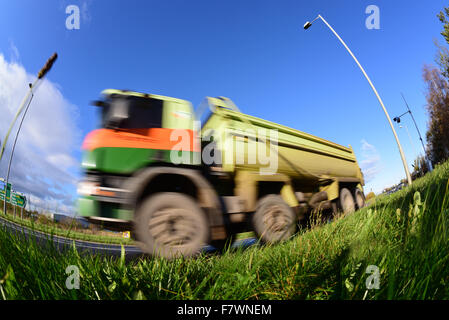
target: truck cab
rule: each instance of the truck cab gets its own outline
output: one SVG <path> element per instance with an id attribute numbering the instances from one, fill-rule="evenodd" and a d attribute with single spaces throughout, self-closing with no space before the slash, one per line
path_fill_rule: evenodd
<path id="1" fill-rule="evenodd" d="M 78 201 L 79 213 L 94 223 L 100 223 L 114 229 L 127 229 L 129 222 L 133 220 L 133 211 L 125 206 L 128 190 L 124 189 L 125 181 L 140 171 L 151 166 L 168 166 L 172 165 L 171 157 L 174 151 L 193 160 L 193 154 L 199 151 L 194 142 L 195 134 L 193 130 L 194 121 L 192 106 L 189 101 L 159 95 L 155 95 L 122 90 L 107 89 L 102 92 L 103 98 L 92 103 L 99 108 L 101 121 L 100 128 L 88 133 L 82 145 L 82 168 L 86 175 L 77 187 L 80 197 Z M 191 161 L 184 161 L 182 166 L 187 167 L 197 166 Z M 187 138 L 180 144 L 180 137 Z"/>

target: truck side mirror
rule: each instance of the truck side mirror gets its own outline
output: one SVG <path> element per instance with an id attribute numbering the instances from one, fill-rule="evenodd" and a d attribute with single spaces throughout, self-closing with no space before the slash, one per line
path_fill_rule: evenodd
<path id="1" fill-rule="evenodd" d="M 93 106 L 102 107 L 104 107 L 106 105 L 104 101 L 100 100 L 94 100 L 96 101 L 91 101 L 89 104 Z"/>

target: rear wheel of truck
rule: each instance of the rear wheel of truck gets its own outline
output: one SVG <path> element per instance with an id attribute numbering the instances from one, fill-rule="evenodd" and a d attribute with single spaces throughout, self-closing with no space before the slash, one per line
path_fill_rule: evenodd
<path id="1" fill-rule="evenodd" d="M 365 198 L 364 194 L 360 189 L 356 188 L 354 192 L 354 197 L 357 209 L 360 209 L 364 207 L 365 205 Z"/>
<path id="2" fill-rule="evenodd" d="M 268 195 L 259 199 L 256 210 L 252 218 L 252 222 L 254 230 L 259 238 L 264 242 L 269 243 L 274 243 L 286 240 L 292 236 L 296 231 L 296 214 L 279 195 Z"/>
<path id="3" fill-rule="evenodd" d="M 137 210 L 135 221 L 135 230 L 137 239 L 143 251 L 154 256 L 161 256 L 169 259 L 181 256 L 189 257 L 200 253 L 203 247 L 208 244 L 209 236 L 209 228 L 206 216 L 202 209 L 197 205 L 192 197 L 179 193 L 165 192 L 152 195 L 144 200 Z"/>
<path id="4" fill-rule="evenodd" d="M 349 214 L 355 211 L 355 203 L 354 198 L 351 193 L 349 189 L 345 188 L 340 189 L 339 206 L 341 210 L 342 210 L 344 214 Z"/>

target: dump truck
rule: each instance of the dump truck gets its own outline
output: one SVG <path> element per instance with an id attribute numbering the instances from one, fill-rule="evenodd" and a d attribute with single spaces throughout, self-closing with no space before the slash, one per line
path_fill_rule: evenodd
<path id="1" fill-rule="evenodd" d="M 352 149 L 300 131 L 242 113 L 230 99 L 206 97 L 196 115 L 189 101 L 164 96 L 123 90 L 107 89 L 102 92 L 102 99 L 92 103 L 100 108 L 101 127 L 89 133 L 83 143 L 82 169 L 85 173 L 78 186 L 78 212 L 92 222 L 117 231 L 133 230 L 132 235 L 145 253 L 169 258 L 196 255 L 208 244 L 220 248 L 239 232 L 252 231 L 265 243 L 275 243 L 289 239 L 297 231 L 298 223 L 314 211 L 351 213 L 365 205 L 363 176 Z"/>

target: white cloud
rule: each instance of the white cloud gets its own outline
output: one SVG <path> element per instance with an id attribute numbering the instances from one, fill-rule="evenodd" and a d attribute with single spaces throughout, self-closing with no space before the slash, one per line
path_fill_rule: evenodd
<path id="1" fill-rule="evenodd" d="M 12 40 L 9 40 L 10 52 L 11 60 L 14 61 L 19 61 L 20 57 L 20 56 L 19 52 L 17 48 Z"/>
<path id="2" fill-rule="evenodd" d="M 17 142 L 10 174 L 10 180 L 16 190 L 32 195 L 35 202 L 55 204 L 69 213 L 72 209 L 74 199 L 70 191 L 74 189 L 77 178 L 74 173 L 79 166 L 78 160 L 73 157 L 72 151 L 79 149 L 81 133 L 76 124 L 79 114 L 78 108 L 65 99 L 56 84 L 44 79 L 36 90 L 28 112 L 25 118 Z M 36 77 L 28 73 L 23 66 L 14 61 L 10 62 L 5 60 L 4 55 L 0 53 L 0 137 L 3 141 L 10 124 L 23 98 L 28 90 L 28 84 L 34 81 Z M 7 165 L 17 129 L 20 122 L 20 116 L 10 136 L 4 155 L 0 163 L 0 176 L 6 177 Z"/>
<path id="3" fill-rule="evenodd" d="M 362 154 L 362 159 L 360 162 L 360 167 L 364 175 L 365 182 L 367 183 L 373 180 L 378 174 L 382 169 L 380 156 L 377 150 L 373 145 L 369 144 L 366 140 L 362 139 L 362 148 L 361 146 Z"/>
<path id="4" fill-rule="evenodd" d="M 61 153 L 58 154 L 54 153 L 56 154 L 51 154 L 47 156 L 47 161 L 54 165 L 54 166 L 58 167 L 62 169 L 67 169 L 73 167 L 78 166 L 78 162 L 74 160 L 74 158 L 67 154 Z"/>

